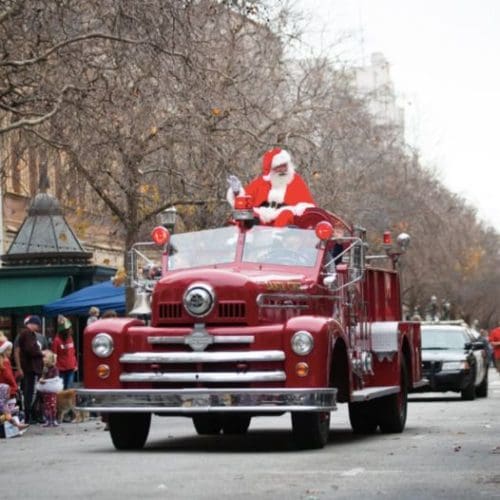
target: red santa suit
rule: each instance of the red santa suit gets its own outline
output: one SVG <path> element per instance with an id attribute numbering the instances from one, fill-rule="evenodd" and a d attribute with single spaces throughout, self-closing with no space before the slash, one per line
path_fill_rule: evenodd
<path id="1" fill-rule="evenodd" d="M 307 208 L 315 206 L 314 200 L 307 185 L 301 176 L 297 174 L 288 152 L 279 148 L 275 148 L 264 154 L 262 163 L 263 175 L 255 179 L 238 194 L 246 194 L 252 196 L 254 212 L 262 223 L 277 226 L 284 226 L 293 223 L 293 217 L 302 215 Z M 234 193 L 228 191 L 228 200 L 233 206 L 234 202 Z"/>

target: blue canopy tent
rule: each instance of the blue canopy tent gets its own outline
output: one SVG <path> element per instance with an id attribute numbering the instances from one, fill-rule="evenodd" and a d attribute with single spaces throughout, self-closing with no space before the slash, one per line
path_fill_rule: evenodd
<path id="1" fill-rule="evenodd" d="M 112 309 L 121 314 L 125 314 L 125 287 L 122 286 L 118 287 L 114 286 L 110 280 L 100 283 L 85 287 L 60 299 L 45 305 L 43 308 L 43 315 L 48 316 L 55 316 L 59 314 L 68 315 L 87 315 L 90 307 L 95 306 L 99 308 L 101 312 Z"/>

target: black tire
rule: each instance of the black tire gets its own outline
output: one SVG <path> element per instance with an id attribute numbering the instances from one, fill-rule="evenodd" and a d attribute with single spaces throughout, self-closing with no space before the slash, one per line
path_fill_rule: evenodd
<path id="1" fill-rule="evenodd" d="M 222 423 L 222 429 L 224 434 L 230 435 L 245 434 L 249 427 L 251 420 L 251 416 L 247 415 L 242 415 L 234 414 L 232 415 L 227 415 L 223 418 Z"/>
<path id="2" fill-rule="evenodd" d="M 376 431 L 378 426 L 377 407 L 377 400 L 371 401 L 355 403 L 349 403 L 349 417 L 353 433 L 358 434 L 372 434 Z"/>
<path id="3" fill-rule="evenodd" d="M 222 422 L 219 416 L 215 415 L 208 414 L 204 414 L 200 415 L 196 415 L 192 417 L 193 424 L 198 435 L 215 435 L 220 434 L 222 427 Z"/>
<path id="4" fill-rule="evenodd" d="M 377 402 L 378 410 L 378 416 L 380 429 L 382 433 L 400 433 L 404 430 L 406 422 L 407 414 L 408 386 L 408 375 L 405 360 L 401 358 L 400 377 L 400 391 L 396 394 L 380 398 Z"/>
<path id="5" fill-rule="evenodd" d="M 151 420 L 151 413 L 110 413 L 108 422 L 109 426 L 109 430 L 113 444 L 117 450 L 137 450 L 143 448 L 148 436 Z"/>
<path id="6" fill-rule="evenodd" d="M 324 447 L 328 441 L 330 425 L 330 412 L 292 412 L 292 425 L 294 441 L 298 448 L 303 449 L 319 449 Z"/>
<path id="7" fill-rule="evenodd" d="M 476 395 L 475 387 L 474 383 L 476 375 L 474 369 L 471 374 L 470 382 L 469 383 L 466 387 L 462 389 L 461 394 L 461 396 L 462 400 L 467 401 L 471 401 L 475 399 Z"/>
<path id="8" fill-rule="evenodd" d="M 480 384 L 476 389 L 476 396 L 479 397 L 487 397 L 488 395 L 488 368 L 486 368 L 485 376 Z"/>

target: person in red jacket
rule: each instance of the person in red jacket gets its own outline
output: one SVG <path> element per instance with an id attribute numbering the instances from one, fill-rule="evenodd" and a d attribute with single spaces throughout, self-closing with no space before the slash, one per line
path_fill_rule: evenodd
<path id="1" fill-rule="evenodd" d="M 294 217 L 302 215 L 307 208 L 315 206 L 315 202 L 306 183 L 300 175 L 296 173 L 295 168 L 290 155 L 287 151 L 280 148 L 275 148 L 264 153 L 262 161 L 262 174 L 243 188 L 238 178 L 233 175 L 228 177 L 229 188 L 227 194 L 227 200 L 234 207 L 234 196 L 246 194 L 251 196 L 255 214 L 263 224 L 268 224 L 280 227 L 292 224 Z"/>
<path id="2" fill-rule="evenodd" d="M 500 373 L 500 325 L 490 331 L 488 339 L 493 349 L 495 366 L 497 371 Z"/>
<path id="3" fill-rule="evenodd" d="M 8 341 L 3 341 L 0 345 L 0 416 L 4 420 L 11 423 L 20 430 L 23 430 L 28 427 L 28 424 L 21 423 L 17 417 L 12 415 L 12 411 L 15 409 L 15 399 L 18 388 L 9 359 L 10 355 L 9 354 L 12 350 L 12 343 Z"/>
<path id="4" fill-rule="evenodd" d="M 59 314 L 58 321 L 57 333 L 53 340 L 51 349 L 55 353 L 57 360 L 56 366 L 59 371 L 59 376 L 63 379 L 64 389 L 72 388 L 74 383 L 74 375 L 78 368 L 75 345 L 72 334 L 72 325 L 69 319 Z"/>

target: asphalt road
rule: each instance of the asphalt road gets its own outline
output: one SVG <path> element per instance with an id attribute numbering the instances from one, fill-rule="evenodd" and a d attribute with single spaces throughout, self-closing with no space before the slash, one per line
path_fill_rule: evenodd
<path id="1" fill-rule="evenodd" d="M 185 418 L 154 418 L 146 448 L 138 452 L 116 452 L 108 434 L 98 419 L 79 424 L 64 424 L 55 430 L 32 426 L 23 437 L 0 441 L 0 499 L 145 499 L 154 498 L 177 499 L 358 499 L 487 499 L 500 498 L 500 376 L 490 369 L 489 398 L 462 402 L 458 394 L 422 394 L 411 397 L 405 433 L 392 435 L 355 436 L 351 433 L 346 405 L 340 405 L 338 411 L 333 413 L 329 443 L 324 449 L 315 451 L 296 451 L 290 443 L 290 415 L 253 419 L 248 434 L 241 436 L 200 437 L 195 434 L 191 421 Z"/>

